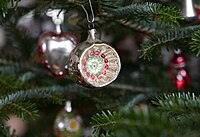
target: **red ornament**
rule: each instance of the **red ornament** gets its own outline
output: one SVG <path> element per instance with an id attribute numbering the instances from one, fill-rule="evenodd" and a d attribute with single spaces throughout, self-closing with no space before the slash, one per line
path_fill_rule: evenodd
<path id="1" fill-rule="evenodd" d="M 189 87 L 190 81 L 190 77 L 187 71 L 186 66 L 186 60 L 185 56 L 182 55 L 180 49 L 179 49 L 177 50 L 176 50 L 173 59 L 172 57 L 171 65 L 169 71 L 171 74 L 173 78 L 173 82 L 175 83 L 178 90 L 187 89 Z"/>
<path id="2" fill-rule="evenodd" d="M 200 20 L 200 7 L 197 5 L 195 5 L 195 8 L 197 15 L 198 20 Z"/>

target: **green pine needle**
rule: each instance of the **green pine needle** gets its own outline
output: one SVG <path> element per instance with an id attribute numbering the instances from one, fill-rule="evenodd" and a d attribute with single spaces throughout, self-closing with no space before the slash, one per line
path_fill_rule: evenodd
<path id="1" fill-rule="evenodd" d="M 160 97 L 158 97 L 156 101 L 153 101 L 154 104 L 158 106 L 161 111 L 166 111 L 174 114 L 181 115 L 185 114 L 198 113 L 200 114 L 200 96 L 195 96 L 195 94 L 193 93 L 187 92 L 189 93 L 183 93 L 177 92 L 179 93 L 165 94 Z"/>
<path id="2" fill-rule="evenodd" d="M 117 122 L 116 122 L 118 119 L 118 114 L 115 112 L 110 112 L 108 109 L 107 113 L 103 111 L 102 110 L 102 114 L 97 113 L 97 114 L 92 117 L 92 119 L 91 123 L 93 126 L 94 130 L 93 134 L 95 135 L 99 135 L 101 134 L 101 130 L 103 129 L 105 130 L 109 129 L 113 130 L 114 127 Z"/>
<path id="3" fill-rule="evenodd" d="M 106 112 L 102 112 L 102 114 L 96 114 L 96 115 L 92 117 L 92 122 L 91 122 L 94 129 L 93 135 L 96 136 L 102 136 L 108 134 L 111 136 L 113 135 L 115 137 L 119 137 L 123 135 L 129 137 L 135 136 L 140 137 L 148 136 L 149 137 L 160 137 L 165 135 L 166 136 L 172 134 L 172 129 L 171 124 L 167 121 L 166 117 L 164 117 L 157 115 L 155 111 L 151 113 L 146 109 L 134 109 L 136 110 L 131 110 L 124 112 L 119 113 L 113 112 L 112 114 L 109 110 L 106 114 Z"/>
<path id="4" fill-rule="evenodd" d="M 193 34 L 191 39 L 192 39 L 191 43 L 189 44 L 191 44 L 190 49 L 197 54 L 195 55 L 198 56 L 200 55 L 200 30 L 197 31 L 193 33 L 195 34 Z"/>
<path id="5" fill-rule="evenodd" d="M 5 107 L 7 108 L 13 113 L 15 114 L 22 119 L 27 121 L 30 120 L 31 120 L 38 116 L 38 110 L 36 106 L 37 105 L 33 103 L 28 101 L 18 101 L 20 102 L 12 103 Z"/>
<path id="6" fill-rule="evenodd" d="M 145 59 L 151 60 L 153 55 L 153 51 L 154 51 L 164 45 L 170 42 L 178 41 L 179 40 L 183 40 L 191 37 L 194 32 L 200 29 L 200 25 L 195 25 L 197 26 L 191 26 L 183 28 L 171 30 L 157 34 L 153 35 L 151 39 L 148 40 L 141 44 L 142 48 L 141 50 L 142 54 L 140 57 L 143 57 Z"/>
<path id="7" fill-rule="evenodd" d="M 181 12 L 181 11 L 171 6 L 164 6 L 158 3 L 145 2 L 143 3 L 134 3 L 130 5 L 123 7 L 119 7 L 118 9 L 114 8 L 114 9 L 105 7 L 106 10 L 111 12 L 115 18 L 123 18 L 123 19 L 127 18 L 128 20 L 133 19 L 135 19 L 139 21 L 141 20 L 152 21 L 159 21 L 161 25 L 163 24 L 171 26 L 169 27 L 179 26 L 179 24 L 177 20 L 182 19 Z"/>

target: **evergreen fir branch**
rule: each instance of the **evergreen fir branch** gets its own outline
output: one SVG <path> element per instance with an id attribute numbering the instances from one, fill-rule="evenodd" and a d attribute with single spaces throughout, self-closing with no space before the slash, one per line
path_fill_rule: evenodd
<path id="1" fill-rule="evenodd" d="M 106 132 L 106 130 L 110 130 L 112 131 L 114 129 L 115 125 L 119 119 L 118 114 L 115 112 L 110 112 L 108 109 L 107 113 L 103 111 L 102 110 L 102 114 L 97 113 L 97 114 L 93 116 L 91 120 L 92 120 L 91 123 L 93 126 L 94 130 L 93 132 L 94 136 L 102 136 L 101 130 L 104 129 Z M 108 134 L 108 133 L 109 132 L 105 133 Z"/>
<path id="2" fill-rule="evenodd" d="M 1 94 L 3 94 L 3 93 L 15 90 L 19 90 L 23 88 L 23 84 L 25 83 L 21 82 L 23 81 L 17 80 L 16 76 L 12 75 L 0 75 L 0 86 Z"/>
<path id="3" fill-rule="evenodd" d="M 12 64 L 14 65 L 4 66 L 0 66 L 0 74 L 15 74 L 20 72 L 21 70 L 22 72 L 22 69 L 18 63 L 18 65 L 16 64 Z"/>
<path id="4" fill-rule="evenodd" d="M 132 21 L 120 20 L 119 20 L 114 21 L 122 25 L 138 31 L 148 33 L 152 33 L 158 30 L 156 30 L 156 28 L 151 27 L 147 26 L 150 24 L 148 22 L 148 25 L 145 25 L 140 22 L 135 21 L 137 22 Z M 147 24 L 146 22 L 145 24 Z"/>
<path id="5" fill-rule="evenodd" d="M 1 0 L 0 3 L 0 10 L 4 17 L 6 16 L 8 8 L 9 3 L 10 3 L 12 8 L 16 9 L 16 7 L 17 7 L 20 0 Z"/>
<path id="6" fill-rule="evenodd" d="M 111 88 L 124 90 L 128 90 L 134 92 L 140 92 L 144 93 L 144 92 L 148 93 L 153 91 L 157 91 L 158 90 L 152 87 L 146 87 L 148 88 L 144 87 L 139 87 L 138 85 L 138 87 L 126 84 L 118 83 L 113 83 L 109 85 L 106 87 Z"/>
<path id="7" fill-rule="evenodd" d="M 186 115 L 194 113 L 199 113 L 200 115 L 200 96 L 195 96 L 195 94 L 193 93 L 187 92 L 189 93 L 182 93 L 178 92 L 180 93 L 164 94 L 163 97 L 158 97 L 156 101 L 153 101 L 153 105 L 154 104 L 158 106 L 159 106 L 159 110 L 165 112 L 167 112 L 171 114 L 178 115 Z"/>
<path id="8" fill-rule="evenodd" d="M 15 93 L 12 93 L 5 96 L 2 96 L 0 100 L 0 105 L 1 107 L 6 105 L 8 104 L 12 104 L 10 103 L 15 102 L 23 100 L 30 98 L 36 98 L 37 96 L 38 100 L 40 98 L 48 98 L 52 97 L 52 95 L 60 92 L 61 91 L 66 90 L 66 88 L 63 88 L 58 86 L 55 86 L 51 87 L 44 87 L 31 89 L 25 90 L 15 91 Z"/>
<path id="9" fill-rule="evenodd" d="M 36 106 L 37 105 L 33 103 L 28 101 L 18 101 L 20 102 L 15 102 L 8 105 L 6 107 L 9 111 L 17 115 L 17 117 L 19 117 L 24 120 L 29 121 L 27 120 L 32 120 L 36 117 L 38 116 L 38 110 Z"/>
<path id="10" fill-rule="evenodd" d="M 191 46 L 190 47 L 191 51 L 195 52 L 197 57 L 198 56 L 200 55 L 200 30 L 197 31 L 193 33 L 195 34 L 193 34 L 191 40 L 192 38 L 191 44 L 190 42 Z"/>
<path id="11" fill-rule="evenodd" d="M 25 82 L 31 79 L 36 77 L 36 74 L 32 72 L 26 72 L 18 78 L 20 81 Z"/>
<path id="12" fill-rule="evenodd" d="M 179 40 L 183 40 L 191 37 L 192 34 L 196 31 L 200 29 L 200 25 L 195 25 L 197 26 L 191 26 L 183 28 L 171 30 L 157 34 L 156 34 L 151 38 L 148 40 L 141 44 L 142 48 L 141 50 L 142 54 L 140 57 L 144 57 L 142 58 L 150 60 L 152 59 L 153 52 L 161 46 L 166 44 L 170 42 L 178 41 Z"/>
<path id="13" fill-rule="evenodd" d="M 148 110 L 144 109 L 139 109 L 137 110 L 130 110 L 119 114 L 115 112 L 111 113 L 111 112 L 104 113 L 106 112 L 102 112 L 102 114 L 96 114 L 96 115 L 92 117 L 92 121 L 91 123 L 93 127 L 95 132 L 93 133 L 95 137 L 96 136 L 104 135 L 104 133 L 107 133 L 116 136 L 114 137 L 119 137 L 123 135 L 127 135 L 129 137 L 133 136 L 142 137 L 146 136 L 151 137 L 169 136 L 173 134 L 171 125 L 165 116 L 163 115 L 164 117 L 158 115 L 154 112 L 150 113 Z"/>
<path id="14" fill-rule="evenodd" d="M 166 24 L 172 27 L 177 26 L 179 26 L 178 20 L 182 19 L 181 12 L 181 11 L 172 6 L 164 6 L 158 3 L 145 2 L 143 3 L 134 3 L 130 5 L 124 7 L 120 7 L 117 9 L 107 8 L 105 5 L 105 10 L 110 11 L 116 19 L 117 18 L 127 18 L 128 20 L 132 18 L 132 19 L 145 20 L 149 21 L 153 20 L 157 20 L 158 21 L 162 24 Z"/>
<path id="15" fill-rule="evenodd" d="M 175 136 L 179 137 L 184 136 L 189 137 L 191 134 L 192 133 L 193 135 L 198 134 L 199 130 L 200 122 L 200 112 L 199 110 L 200 98 L 199 96 L 195 96 L 194 93 L 189 93 L 191 92 L 186 93 L 182 93 L 178 92 L 180 93 L 165 94 L 161 97 L 158 97 L 156 101 L 153 101 L 153 105 L 154 104 L 160 107 L 157 108 L 163 113 L 161 114 L 167 114 L 167 116 L 170 122 L 173 126 L 175 130 Z"/>
<path id="16" fill-rule="evenodd" d="M 13 102 L 15 102 L 32 98 L 39 98 L 37 99 L 44 98 L 51 98 L 51 100 L 55 101 L 56 104 L 56 101 L 59 105 L 62 101 L 62 98 L 60 98 L 59 94 L 70 93 L 79 93 L 84 96 L 88 96 L 92 97 L 90 95 L 84 92 L 83 93 L 83 88 L 80 87 L 75 84 L 71 84 L 73 85 L 63 86 L 58 86 L 42 87 L 30 89 L 24 90 L 14 91 L 14 93 L 9 93 L 11 94 L 1 96 L 0 101 L 0 107 L 2 107 Z M 55 96 L 55 100 L 53 100 L 54 98 Z M 94 99 L 96 100 L 95 96 Z"/>

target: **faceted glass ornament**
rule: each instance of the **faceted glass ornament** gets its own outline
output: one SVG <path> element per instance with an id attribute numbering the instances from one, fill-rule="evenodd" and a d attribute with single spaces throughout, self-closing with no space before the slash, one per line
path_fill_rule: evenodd
<path id="1" fill-rule="evenodd" d="M 82 135 L 82 120 L 80 116 L 75 114 L 74 112 L 67 112 L 64 108 L 57 116 L 55 121 L 54 128 L 55 133 L 56 137 L 81 137 Z"/>
<path id="2" fill-rule="evenodd" d="M 69 55 L 71 52 L 76 46 L 78 42 L 78 41 L 75 35 L 71 33 L 67 32 L 62 33 L 46 32 L 41 35 L 38 42 L 38 50 L 41 61 L 53 74 L 59 77 L 63 77 L 68 74 L 67 69 L 68 68 L 67 63 L 69 56 Z"/>
<path id="3" fill-rule="evenodd" d="M 95 29 L 91 29 L 93 30 L 89 30 L 89 35 L 87 40 L 81 43 L 71 52 L 69 60 L 68 67 L 69 74 L 74 81 L 84 86 L 89 87 L 102 87 L 107 85 L 114 81 L 117 77 L 119 73 L 121 68 L 121 64 L 120 59 L 117 53 L 114 48 L 113 48 L 107 44 L 103 43 L 102 41 L 97 38 L 97 34 Z"/>

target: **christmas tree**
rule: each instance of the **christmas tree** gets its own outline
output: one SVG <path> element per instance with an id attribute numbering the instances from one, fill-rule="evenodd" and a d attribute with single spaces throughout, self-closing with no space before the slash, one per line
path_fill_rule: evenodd
<path id="1" fill-rule="evenodd" d="M 200 58 L 200 24 L 200 2 L 191 0 L 134 0 L 130 1 L 126 0 L 35 0 L 0 0 L 0 7 L 0 122 L 0 137 L 9 137 L 21 136 L 28 137 L 91 137 L 164 137 L 196 137 L 200 136 L 199 128 L 200 124 L 200 97 L 199 93 L 200 85 Z"/>

